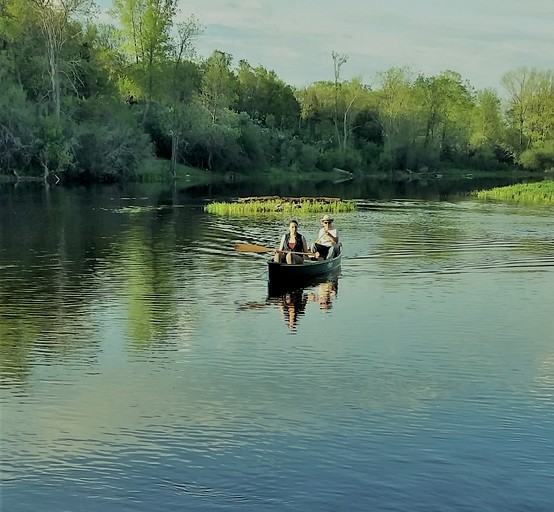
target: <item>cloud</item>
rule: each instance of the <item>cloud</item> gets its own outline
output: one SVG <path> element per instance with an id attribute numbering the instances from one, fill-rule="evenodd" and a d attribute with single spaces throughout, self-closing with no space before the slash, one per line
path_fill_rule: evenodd
<path id="1" fill-rule="evenodd" d="M 331 52 L 346 53 L 350 58 L 342 69 L 344 80 L 361 75 L 363 80 L 370 83 L 378 72 L 394 66 L 407 66 L 429 75 L 448 69 L 456 71 L 478 88 L 498 85 L 502 73 L 524 65 L 543 68 L 552 65 L 551 51 L 554 46 L 554 34 L 551 21 L 554 17 L 554 3 L 550 0 L 529 0 L 523 3 L 518 0 L 466 0 L 456 3 L 443 0 L 389 0 L 344 0 L 340 2 L 324 0 L 189 0 L 181 6 L 180 20 L 194 14 L 206 29 L 197 41 L 197 51 L 206 58 L 216 49 L 232 54 L 236 63 L 243 58 L 254 66 L 261 65 L 276 72 L 281 79 L 294 86 L 304 86 L 319 80 L 332 80 L 333 70 Z"/>

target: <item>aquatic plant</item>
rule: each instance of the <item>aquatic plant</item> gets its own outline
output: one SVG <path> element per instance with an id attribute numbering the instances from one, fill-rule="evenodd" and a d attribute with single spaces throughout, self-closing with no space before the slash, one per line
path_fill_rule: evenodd
<path id="1" fill-rule="evenodd" d="M 271 196 L 269 197 L 254 197 L 240 198 L 233 202 L 216 202 L 208 204 L 204 208 L 206 212 L 223 215 L 277 214 L 288 214 L 293 215 L 315 213 L 336 213 L 351 212 L 356 210 L 356 204 L 352 201 L 344 201 L 338 198 L 310 197 L 302 197 L 298 198 Z"/>
<path id="2" fill-rule="evenodd" d="M 127 206 L 112 210 L 114 213 L 129 214 L 131 215 L 158 210 L 166 208 L 165 206 Z"/>
<path id="3" fill-rule="evenodd" d="M 476 197 L 480 199 L 504 201 L 533 204 L 542 204 L 549 205 L 554 204 L 554 181 L 549 180 L 533 183 L 523 183 L 486 190 L 475 191 Z"/>

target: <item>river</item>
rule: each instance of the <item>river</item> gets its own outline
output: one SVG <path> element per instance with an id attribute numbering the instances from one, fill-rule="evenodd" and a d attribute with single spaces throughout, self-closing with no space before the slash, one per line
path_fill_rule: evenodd
<path id="1" fill-rule="evenodd" d="M 554 209 L 478 202 L 461 194 L 412 197 L 392 191 L 386 199 L 336 186 L 316 190 L 356 198 L 360 207 L 356 213 L 334 215 L 345 253 L 339 277 L 280 296 L 268 295 L 265 255 L 234 252 L 237 241 L 273 246 L 286 227 L 286 217 L 221 217 L 203 212 L 206 202 L 226 195 L 221 189 L 169 190 L 143 185 L 64 189 L 25 184 L 0 186 L 0 382 L 2 450 L 1 510 L 10 511 L 204 511 L 227 510 L 284 511 L 552 511 L 554 494 Z M 300 217 L 300 232 L 312 241 L 318 229 L 318 215 Z"/>

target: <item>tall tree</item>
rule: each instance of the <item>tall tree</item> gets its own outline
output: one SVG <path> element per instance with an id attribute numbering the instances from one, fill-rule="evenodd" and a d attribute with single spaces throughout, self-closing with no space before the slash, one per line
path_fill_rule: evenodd
<path id="1" fill-rule="evenodd" d="M 470 128 L 470 121 L 473 108 L 473 100 L 469 86 L 458 73 L 451 71 L 444 71 L 438 75 L 430 77 L 419 76 L 414 85 L 414 93 L 418 96 L 421 107 L 421 115 L 425 122 L 425 147 L 438 151 L 437 157 L 446 157 L 454 151 L 464 150 L 468 143 Z"/>
<path id="2" fill-rule="evenodd" d="M 341 96 L 342 112 L 342 133 L 341 156 L 344 160 L 348 149 L 350 133 L 355 129 L 352 125 L 352 120 L 356 118 L 357 114 L 361 111 L 362 105 L 362 99 L 368 88 L 362 84 L 360 78 L 356 77 L 349 82 L 344 82 L 342 85 Z"/>
<path id="3" fill-rule="evenodd" d="M 236 79 L 230 68 L 232 59 L 231 55 L 216 49 L 204 63 L 204 70 L 201 89 L 201 99 L 202 103 L 210 115 L 213 125 L 217 124 L 223 112 L 227 109 L 235 102 L 237 86 Z"/>
<path id="4" fill-rule="evenodd" d="M 484 89 L 476 92 L 476 103 L 472 118 L 472 126 L 470 142 L 471 146 L 477 148 L 501 143 L 504 135 L 504 127 L 502 119 L 501 104 L 500 99 L 495 91 L 490 89 Z"/>
<path id="5" fill-rule="evenodd" d="M 49 73 L 51 85 L 51 97 L 55 119 L 59 121 L 61 113 L 61 72 L 62 50 L 73 33 L 69 29 L 70 22 L 78 16 L 88 14 L 92 6 L 92 0 L 30 0 L 40 22 L 41 29 L 46 41 L 46 50 L 49 66 Z"/>
<path id="6" fill-rule="evenodd" d="M 334 73 L 334 110 L 333 119 L 338 148 L 341 155 L 344 155 L 344 149 L 341 140 L 341 131 L 339 128 L 339 91 L 341 86 L 340 77 L 341 68 L 347 61 L 349 57 L 345 54 L 340 54 L 332 50 L 332 54 Z"/>
<path id="7" fill-rule="evenodd" d="M 408 148 L 416 133 L 416 128 L 414 124 L 414 111 L 417 107 L 414 102 L 414 97 L 411 90 L 413 83 L 412 72 L 407 68 L 401 68 L 393 67 L 384 72 L 378 74 L 378 79 L 381 87 L 378 93 L 378 110 L 384 138 L 384 154 L 387 160 L 387 164 L 391 170 L 395 168 L 406 168 Z"/>
<path id="8" fill-rule="evenodd" d="M 144 94 L 149 104 L 153 98 L 156 65 L 166 58 L 172 47 L 170 32 L 172 28 L 177 8 L 177 0 L 114 0 L 114 6 L 113 13 L 121 24 L 124 47 L 129 53 L 130 57 L 138 64 L 142 66 L 145 77 Z"/>
<path id="9" fill-rule="evenodd" d="M 508 93 L 508 103 L 507 116 L 508 122 L 516 136 L 510 141 L 516 158 L 524 165 L 529 168 L 545 169 L 550 167 L 554 157 L 554 73 L 550 71 L 542 71 L 535 68 L 524 68 L 506 73 L 502 78 L 502 83 Z"/>
<path id="10" fill-rule="evenodd" d="M 197 18 L 191 16 L 184 22 L 178 25 L 177 32 L 172 49 L 173 65 L 171 87 L 171 137 L 172 141 L 171 152 L 171 164 L 170 171 L 175 178 L 182 133 L 184 110 L 190 102 L 195 85 L 196 69 L 189 60 L 194 56 L 194 41 L 201 34 L 202 29 Z"/>

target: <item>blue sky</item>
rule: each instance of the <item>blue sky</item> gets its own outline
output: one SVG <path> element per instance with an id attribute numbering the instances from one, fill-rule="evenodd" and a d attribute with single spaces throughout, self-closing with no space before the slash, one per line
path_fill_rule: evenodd
<path id="1" fill-rule="evenodd" d="M 348 55 L 348 61 L 342 68 L 342 79 L 361 76 L 364 83 L 376 84 L 377 73 L 394 66 L 405 66 L 429 76 L 448 69 L 458 72 L 476 88 L 493 87 L 500 91 L 500 78 L 506 72 L 524 66 L 554 70 L 554 0 L 235 0 L 181 0 L 179 18 L 186 18 L 193 13 L 206 29 L 195 44 L 200 56 L 207 57 L 215 48 L 230 53 L 236 65 L 241 58 L 254 66 L 261 65 L 276 72 L 278 76 L 290 85 L 301 87 L 317 81 L 333 79 L 332 51 Z"/>

